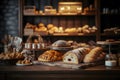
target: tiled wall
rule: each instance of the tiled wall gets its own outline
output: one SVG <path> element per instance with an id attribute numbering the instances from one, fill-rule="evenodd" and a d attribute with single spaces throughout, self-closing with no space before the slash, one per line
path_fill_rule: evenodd
<path id="1" fill-rule="evenodd" d="M 14 36 L 18 36 L 19 32 L 18 28 L 19 30 L 18 25 L 18 8 L 19 10 L 18 5 L 18 0 L 1 0 L 0 3 L 0 39 L 2 39 L 5 34 L 9 34 Z"/>

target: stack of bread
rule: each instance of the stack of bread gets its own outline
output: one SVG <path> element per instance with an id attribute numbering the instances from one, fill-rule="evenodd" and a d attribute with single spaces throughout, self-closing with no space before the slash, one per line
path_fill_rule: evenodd
<path id="1" fill-rule="evenodd" d="M 70 26 L 66 27 L 58 26 L 59 25 L 55 26 L 54 24 L 51 24 L 53 23 L 47 24 L 47 27 L 42 23 L 40 22 L 37 27 L 37 25 L 32 25 L 34 24 L 27 23 L 25 27 L 27 29 L 32 29 L 36 32 L 43 32 L 41 33 L 45 32 L 49 32 L 50 34 L 59 33 L 66 33 L 70 34 L 73 33 L 71 34 L 76 33 L 81 33 L 86 34 L 95 33 L 97 30 L 98 29 L 94 26 L 91 27 L 88 25 L 87 24 L 81 27 L 77 26 L 79 27 L 73 27 L 75 26 L 71 27 L 68 27 Z"/>

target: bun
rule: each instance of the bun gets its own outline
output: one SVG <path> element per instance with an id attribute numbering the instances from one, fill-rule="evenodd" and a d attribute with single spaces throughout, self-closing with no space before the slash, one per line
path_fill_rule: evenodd
<path id="1" fill-rule="evenodd" d="M 47 51 L 46 51 L 41 55 L 38 57 L 38 61 L 58 61 L 62 60 L 62 58 L 63 54 L 57 51 L 53 50 L 49 50 Z"/>
<path id="2" fill-rule="evenodd" d="M 77 28 L 67 28 L 66 27 L 65 32 L 70 33 L 72 33 L 77 32 Z"/>
<path id="3" fill-rule="evenodd" d="M 47 27 L 49 29 L 53 28 L 55 26 L 52 24 L 48 24 Z"/>
<path id="4" fill-rule="evenodd" d="M 100 60 L 104 58 L 104 54 L 103 54 L 102 50 L 104 50 L 100 47 L 96 47 L 94 48 L 85 56 L 84 61 L 85 62 L 95 62 Z M 103 57 L 99 57 L 102 55 Z"/>
<path id="5" fill-rule="evenodd" d="M 90 48 L 79 48 L 77 49 L 76 49 L 69 51 L 68 52 L 64 54 L 63 58 L 63 62 L 67 63 L 78 64 L 81 62 L 83 62 L 84 57 L 88 52 L 89 54 Z"/>
<path id="6" fill-rule="evenodd" d="M 39 27 L 43 27 L 46 26 L 42 23 L 39 23 L 38 25 Z"/>

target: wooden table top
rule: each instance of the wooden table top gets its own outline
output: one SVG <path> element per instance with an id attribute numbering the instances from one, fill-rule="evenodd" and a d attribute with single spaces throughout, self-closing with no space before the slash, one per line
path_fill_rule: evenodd
<path id="1" fill-rule="evenodd" d="M 55 71 L 60 71 L 64 72 L 69 71 L 67 72 L 72 71 L 116 71 L 116 70 L 120 71 L 120 67 L 114 67 L 111 69 L 106 68 L 104 65 L 102 65 L 91 67 L 84 69 L 75 69 L 65 68 L 57 66 L 51 66 L 41 65 L 37 65 L 23 66 L 9 65 L 11 66 L 0 66 L 0 72 L 5 72 L 5 71 L 9 72 L 14 71 L 38 71 L 45 72 L 50 71 L 48 72 L 52 71 L 50 72 Z"/>

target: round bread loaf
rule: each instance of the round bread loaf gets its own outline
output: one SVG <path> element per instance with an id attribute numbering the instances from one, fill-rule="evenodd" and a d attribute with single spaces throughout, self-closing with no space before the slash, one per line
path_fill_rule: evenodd
<path id="1" fill-rule="evenodd" d="M 68 42 L 64 40 L 59 40 L 55 42 L 51 45 L 54 47 L 69 47 L 70 46 Z"/>

